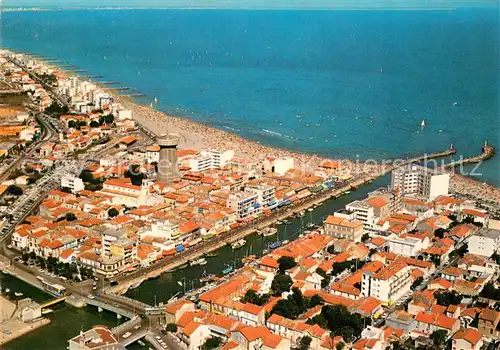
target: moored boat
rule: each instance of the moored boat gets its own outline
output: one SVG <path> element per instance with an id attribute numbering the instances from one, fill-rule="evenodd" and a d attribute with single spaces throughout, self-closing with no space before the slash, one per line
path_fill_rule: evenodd
<path id="1" fill-rule="evenodd" d="M 219 254 L 220 253 L 213 252 L 211 253 L 206 253 L 203 255 L 207 258 L 217 257 Z"/>
<path id="2" fill-rule="evenodd" d="M 233 267 L 229 265 L 227 265 L 222 271 L 223 274 L 226 275 L 232 272 L 233 271 Z"/>
<path id="3" fill-rule="evenodd" d="M 263 230 L 263 236 L 266 237 L 271 236 L 277 233 L 278 230 L 275 228 L 269 227 Z"/>
<path id="4" fill-rule="evenodd" d="M 202 257 L 191 261 L 190 261 L 189 265 L 191 266 L 204 265 L 207 263 L 206 259 Z"/>
<path id="5" fill-rule="evenodd" d="M 242 247 L 246 244 L 246 240 L 245 239 L 241 239 L 231 244 L 232 249 L 238 249 Z"/>
<path id="6" fill-rule="evenodd" d="M 23 293 L 19 292 L 15 292 L 14 295 L 17 297 L 23 296 Z"/>

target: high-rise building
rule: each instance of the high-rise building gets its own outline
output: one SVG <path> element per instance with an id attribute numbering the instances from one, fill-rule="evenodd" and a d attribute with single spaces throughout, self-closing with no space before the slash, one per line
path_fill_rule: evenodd
<path id="1" fill-rule="evenodd" d="M 403 166 L 392 171 L 391 180 L 391 186 L 392 190 L 398 190 L 402 196 L 409 195 L 414 195 L 423 197 L 429 200 L 432 200 L 441 195 L 448 195 L 450 175 L 449 173 L 443 173 L 438 170 L 432 169 L 418 165 L 413 164 L 409 166 Z"/>

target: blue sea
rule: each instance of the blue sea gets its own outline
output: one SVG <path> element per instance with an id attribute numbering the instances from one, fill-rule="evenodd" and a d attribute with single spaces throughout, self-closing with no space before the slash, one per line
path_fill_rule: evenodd
<path id="1" fill-rule="evenodd" d="M 217 10 L 78 10 L 35 12 L 7 12 L 2 15 L 0 45 L 7 47 L 64 60 L 92 74 L 104 75 L 104 80 L 117 82 L 147 96 L 139 101 L 148 104 L 156 95 L 161 109 L 169 113 L 194 119 L 266 144 L 332 157 L 387 159 L 443 150 L 453 144 L 459 153 L 467 156 L 479 153 L 485 140 L 500 148 L 499 117 L 499 7 L 481 9 L 470 8 L 445 11 L 297 11 Z M 500 154 L 480 166 L 478 179 L 500 186 Z M 422 119 L 428 125 L 421 129 Z"/>

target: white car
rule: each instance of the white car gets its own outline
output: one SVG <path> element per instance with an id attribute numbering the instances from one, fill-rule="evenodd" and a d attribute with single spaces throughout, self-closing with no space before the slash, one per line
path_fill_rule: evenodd
<path id="1" fill-rule="evenodd" d="M 131 333 L 129 332 L 125 332 L 127 333 L 123 334 L 124 335 L 121 337 L 126 338 L 130 337 Z"/>
<path id="2" fill-rule="evenodd" d="M 141 326 L 140 324 L 135 326 L 134 325 L 134 329 L 136 329 L 136 330 L 142 327 Z"/>
<path id="3" fill-rule="evenodd" d="M 157 340 L 161 340 L 161 337 L 159 336 L 155 336 L 156 341 Z"/>

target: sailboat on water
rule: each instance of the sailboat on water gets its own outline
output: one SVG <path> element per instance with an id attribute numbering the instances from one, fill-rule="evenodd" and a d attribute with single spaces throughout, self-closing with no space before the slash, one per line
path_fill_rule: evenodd
<path id="1" fill-rule="evenodd" d="M 426 127 L 426 123 L 425 120 L 422 120 L 421 125 L 422 128 Z"/>
<path id="2" fill-rule="evenodd" d="M 156 96 L 154 98 L 154 103 L 157 104 L 158 104 L 158 100 Z"/>

